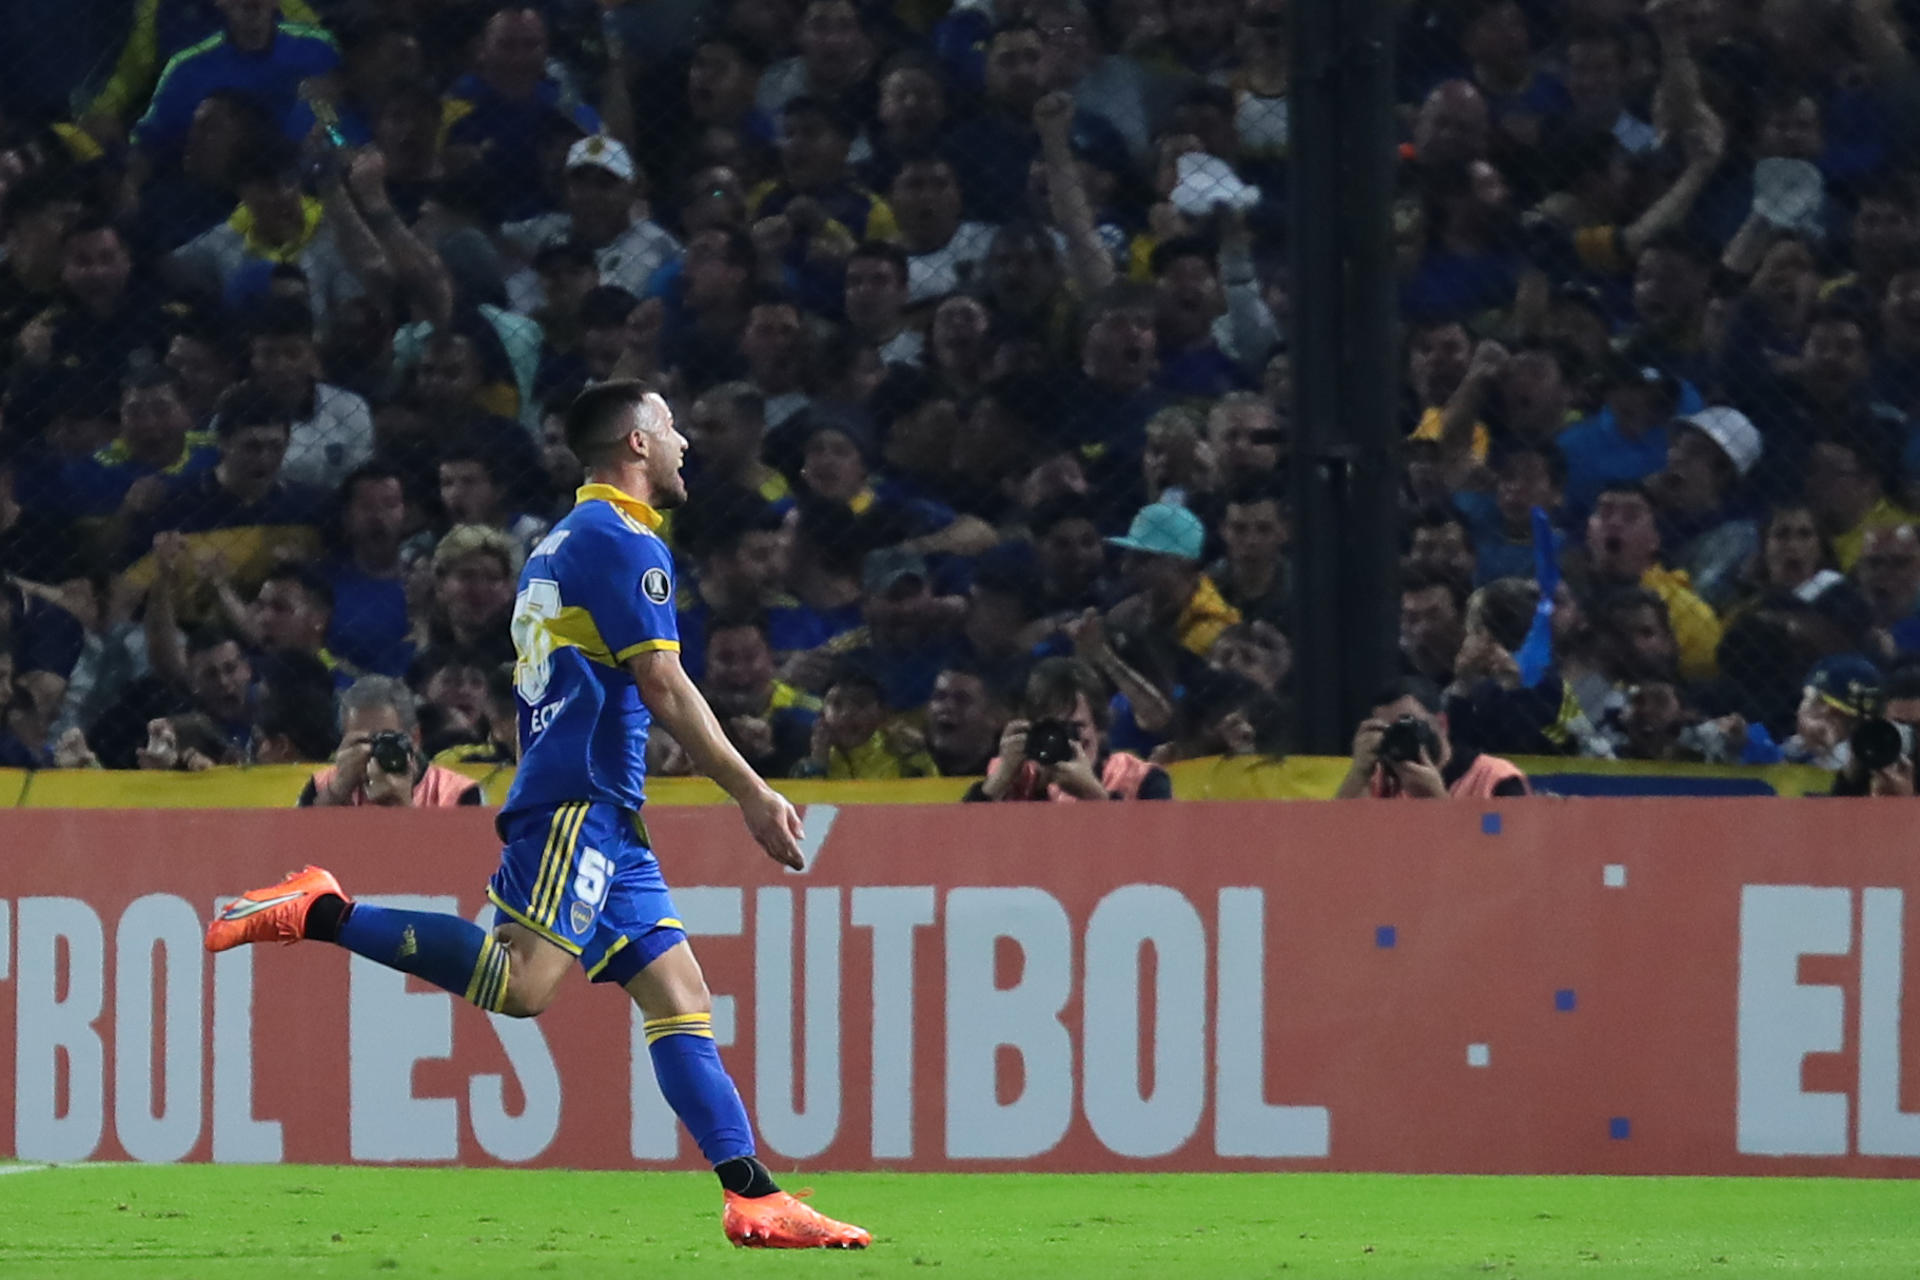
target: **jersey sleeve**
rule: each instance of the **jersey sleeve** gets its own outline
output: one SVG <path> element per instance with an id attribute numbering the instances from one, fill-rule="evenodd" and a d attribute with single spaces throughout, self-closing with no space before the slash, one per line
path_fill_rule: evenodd
<path id="1" fill-rule="evenodd" d="M 568 603 L 584 606 L 613 662 L 620 663 L 637 654 L 654 651 L 680 651 L 672 554 L 664 542 L 656 536 L 613 531 L 567 549 L 575 552 L 564 588 Z"/>
<path id="2" fill-rule="evenodd" d="M 166 63 L 146 111 L 131 131 L 131 140 L 136 147 L 149 152 L 169 150 L 183 142 L 190 126 L 193 114 L 203 97 L 205 87 L 194 57 L 181 53 Z"/>

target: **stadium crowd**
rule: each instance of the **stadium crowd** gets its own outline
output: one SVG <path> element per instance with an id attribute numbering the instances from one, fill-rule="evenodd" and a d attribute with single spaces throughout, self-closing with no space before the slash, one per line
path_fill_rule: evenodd
<path id="1" fill-rule="evenodd" d="M 771 776 L 982 776 L 970 799 L 1166 795 L 1165 761 L 1288 750 L 1293 667 L 1288 480 L 1293 407 L 1287 255 L 1290 38 L 1288 0 L 652 0 L 618 5 L 159 0 L 118 6 L 93 55 L 36 60 L 48 36 L 16 31 L 5 53 L 0 474 L 1 766 L 182 768 L 333 757 L 340 694 L 367 676 L 403 679 L 419 705 L 393 713 L 442 762 L 512 761 L 511 628 L 519 566 L 582 481 L 559 424 L 580 387 L 618 376 L 659 388 L 690 440 L 690 502 L 671 516 L 684 659 L 747 758 Z M 1400 184 L 1394 215 L 1404 327 L 1402 673 L 1441 692 L 1451 751 L 1842 766 L 1853 726 L 1911 692 L 1920 651 L 1920 410 L 1920 81 L 1905 4 L 1886 0 L 1409 0 L 1399 8 Z M 1064 758 L 1036 764 L 1030 737 L 1066 724 Z M 656 733 L 655 771 L 686 772 L 684 755 Z M 1911 792 L 1910 764 L 1873 784 Z"/>

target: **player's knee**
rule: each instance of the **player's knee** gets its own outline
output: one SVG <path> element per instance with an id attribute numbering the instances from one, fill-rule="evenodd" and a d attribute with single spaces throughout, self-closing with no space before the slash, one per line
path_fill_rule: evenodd
<path id="1" fill-rule="evenodd" d="M 537 1017 L 550 1005 L 552 999 L 544 997 L 526 998 L 510 990 L 506 995 L 499 1012 L 508 1017 L 526 1019 Z"/>
<path id="2" fill-rule="evenodd" d="M 675 1013 L 690 1014 L 709 1014 L 713 1011 L 711 994 L 703 980 L 696 979 L 690 984 L 677 988 L 672 997 Z"/>
<path id="3" fill-rule="evenodd" d="M 536 1018 L 551 1005 L 557 993 L 553 987 L 535 987 L 532 983 L 509 981 L 499 1012 L 513 1018 Z"/>

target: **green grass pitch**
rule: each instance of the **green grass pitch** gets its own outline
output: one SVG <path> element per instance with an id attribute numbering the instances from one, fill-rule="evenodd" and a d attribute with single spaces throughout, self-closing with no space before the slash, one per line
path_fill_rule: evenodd
<path id="1" fill-rule="evenodd" d="M 1821 1180 L 1404 1177 L 1353 1175 L 824 1175 L 815 1179 L 822 1209 L 873 1228 L 877 1244 L 865 1254 L 775 1254 L 733 1250 L 719 1234 L 717 1189 L 706 1175 L 319 1167 L 81 1166 L 24 1170 L 0 1178 L 0 1275 L 13 1280 L 156 1277 L 201 1280 L 379 1276 L 513 1277 L 551 1272 L 573 1276 L 794 1275 L 959 1277 L 1400 1277 L 1711 1276 L 1920 1277 L 1920 1183 Z"/>

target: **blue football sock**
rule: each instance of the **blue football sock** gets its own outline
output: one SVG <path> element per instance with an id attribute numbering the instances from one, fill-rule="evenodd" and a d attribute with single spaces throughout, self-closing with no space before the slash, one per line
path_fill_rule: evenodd
<path id="1" fill-rule="evenodd" d="M 648 1020 L 643 1024 L 660 1092 L 695 1139 L 706 1159 L 713 1165 L 753 1155 L 755 1149 L 749 1120 L 742 1099 L 721 1062 L 711 1031 L 711 1014 L 697 1013 Z"/>
<path id="2" fill-rule="evenodd" d="M 340 923 L 334 941 L 355 953 L 390 968 L 418 976 L 490 1012 L 502 1011 L 508 980 L 508 950 L 484 929 L 458 916 L 392 909 L 356 902 Z"/>

